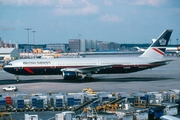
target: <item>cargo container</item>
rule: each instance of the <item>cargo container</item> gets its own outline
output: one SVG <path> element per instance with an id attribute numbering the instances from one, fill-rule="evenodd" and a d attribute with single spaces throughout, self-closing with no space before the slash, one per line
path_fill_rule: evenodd
<path id="1" fill-rule="evenodd" d="M 113 113 L 99 112 L 97 112 L 97 117 L 96 115 L 97 120 L 119 120 L 117 115 Z M 128 119 L 123 119 L 126 120 Z M 94 119 L 95 119 L 95 118 L 94 117 Z"/>
<path id="2" fill-rule="evenodd" d="M 101 95 L 99 96 L 100 100 L 100 103 L 103 104 L 107 103 L 109 99 L 108 95 Z"/>
<path id="3" fill-rule="evenodd" d="M 74 106 L 74 97 L 72 96 L 68 96 L 66 101 L 67 107 L 71 107 Z"/>
<path id="4" fill-rule="evenodd" d="M 48 103 L 52 110 L 61 110 L 65 108 L 65 98 L 64 100 L 65 96 L 61 94 L 55 94 L 51 96 L 48 98 Z"/>
<path id="5" fill-rule="evenodd" d="M 63 108 L 64 105 L 62 104 L 64 104 L 62 99 L 55 99 L 55 100 L 54 104 L 55 108 Z"/>
<path id="6" fill-rule="evenodd" d="M 115 111 L 113 112 L 117 115 L 118 119 L 119 120 L 134 120 L 133 117 L 133 115 L 131 111 L 127 110 L 117 110 L 119 111 Z"/>
<path id="7" fill-rule="evenodd" d="M 44 102 L 44 99 L 42 99 L 38 96 L 33 96 L 31 99 L 31 106 L 32 106 L 31 110 L 35 110 L 33 111 L 38 110 L 38 111 L 41 110 L 45 110 L 47 106 L 46 105 Z"/>
<path id="8" fill-rule="evenodd" d="M 23 120 L 38 120 L 38 115 L 33 115 L 25 114 L 25 119 Z"/>
<path id="9" fill-rule="evenodd" d="M 7 106 L 8 105 L 12 105 L 12 103 L 13 101 L 11 96 L 7 96 L 5 97 L 6 101 Z"/>
<path id="10" fill-rule="evenodd" d="M 48 104 L 49 96 L 47 95 L 40 95 L 39 98 L 43 100 L 43 104 L 44 108 L 48 108 Z"/>
<path id="11" fill-rule="evenodd" d="M 84 101 L 84 96 L 82 96 L 77 94 L 75 95 L 66 95 L 65 98 L 65 102 L 66 106 L 68 109 L 75 108 L 82 104 Z"/>
<path id="12" fill-rule="evenodd" d="M 165 107 L 164 110 L 164 114 L 167 115 L 178 115 L 178 106 L 180 105 L 173 103 L 163 103 L 161 104 Z"/>
<path id="13" fill-rule="evenodd" d="M 14 103 L 14 105 L 16 109 L 16 111 L 25 111 L 26 109 L 25 108 L 24 99 L 19 98 L 15 98 Z"/>
<path id="14" fill-rule="evenodd" d="M 149 111 L 149 117 L 148 115 L 149 119 L 150 120 L 159 120 L 162 115 L 164 115 L 163 109 L 165 108 L 162 106 L 150 106 Z"/>
<path id="15" fill-rule="evenodd" d="M 75 113 L 72 111 L 66 111 L 55 115 L 55 120 L 72 120 L 74 116 Z"/>
<path id="16" fill-rule="evenodd" d="M 145 108 L 146 109 L 140 108 L 135 108 L 133 113 L 135 117 L 136 120 L 148 120 L 149 119 L 148 116 L 149 109 Z"/>
<path id="17" fill-rule="evenodd" d="M 0 112 L 2 112 L 6 111 L 6 100 L 4 98 L 0 97 Z"/>
<path id="18" fill-rule="evenodd" d="M 0 98 L 0 105 L 6 105 L 7 104 L 5 99 L 1 97 Z"/>
<path id="19" fill-rule="evenodd" d="M 7 110 L 5 105 L 0 105 L 0 112 L 5 112 Z"/>
<path id="20" fill-rule="evenodd" d="M 36 108 L 41 110 L 44 109 L 44 99 L 37 99 L 36 104 Z"/>
<path id="21" fill-rule="evenodd" d="M 161 104 L 162 102 L 167 100 L 167 97 L 165 96 L 166 94 L 165 93 L 155 92 L 147 92 L 147 93 L 149 97 L 149 104 L 152 105 Z"/>
<path id="22" fill-rule="evenodd" d="M 31 105 L 32 107 L 36 107 L 38 97 L 32 97 L 31 100 Z"/>

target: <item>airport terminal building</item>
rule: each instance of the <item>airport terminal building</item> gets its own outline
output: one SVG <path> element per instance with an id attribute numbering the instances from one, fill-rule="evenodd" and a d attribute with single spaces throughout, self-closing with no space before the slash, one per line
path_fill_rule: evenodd
<path id="1" fill-rule="evenodd" d="M 97 47 L 97 40 L 93 40 L 81 39 L 69 39 L 69 44 L 70 52 L 81 52 L 92 51 L 96 51 Z"/>
<path id="2" fill-rule="evenodd" d="M 20 53 L 18 49 L 14 48 L 0 48 L 0 59 L 3 60 L 10 60 L 19 59 L 20 57 Z"/>

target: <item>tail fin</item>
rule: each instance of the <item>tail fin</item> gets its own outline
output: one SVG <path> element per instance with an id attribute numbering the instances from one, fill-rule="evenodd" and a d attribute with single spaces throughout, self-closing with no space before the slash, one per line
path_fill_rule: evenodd
<path id="1" fill-rule="evenodd" d="M 151 45 L 140 57 L 154 58 L 158 59 L 162 59 L 164 55 L 165 50 L 170 38 L 171 34 L 173 30 L 166 30 L 155 40 L 157 41 L 154 41 Z"/>

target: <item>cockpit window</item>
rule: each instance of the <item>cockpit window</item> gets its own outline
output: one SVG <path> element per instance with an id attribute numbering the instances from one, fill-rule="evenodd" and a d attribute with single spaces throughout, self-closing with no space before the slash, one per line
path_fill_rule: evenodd
<path id="1" fill-rule="evenodd" d="M 11 65 L 13 64 L 9 63 L 6 65 L 13 66 Z"/>

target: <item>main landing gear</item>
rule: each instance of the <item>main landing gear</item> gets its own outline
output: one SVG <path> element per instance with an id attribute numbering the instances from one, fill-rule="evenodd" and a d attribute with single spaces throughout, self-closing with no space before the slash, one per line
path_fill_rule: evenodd
<path id="1" fill-rule="evenodd" d="M 84 80 L 94 80 L 94 78 L 93 78 L 91 73 L 86 73 L 84 77 L 83 75 Z"/>

